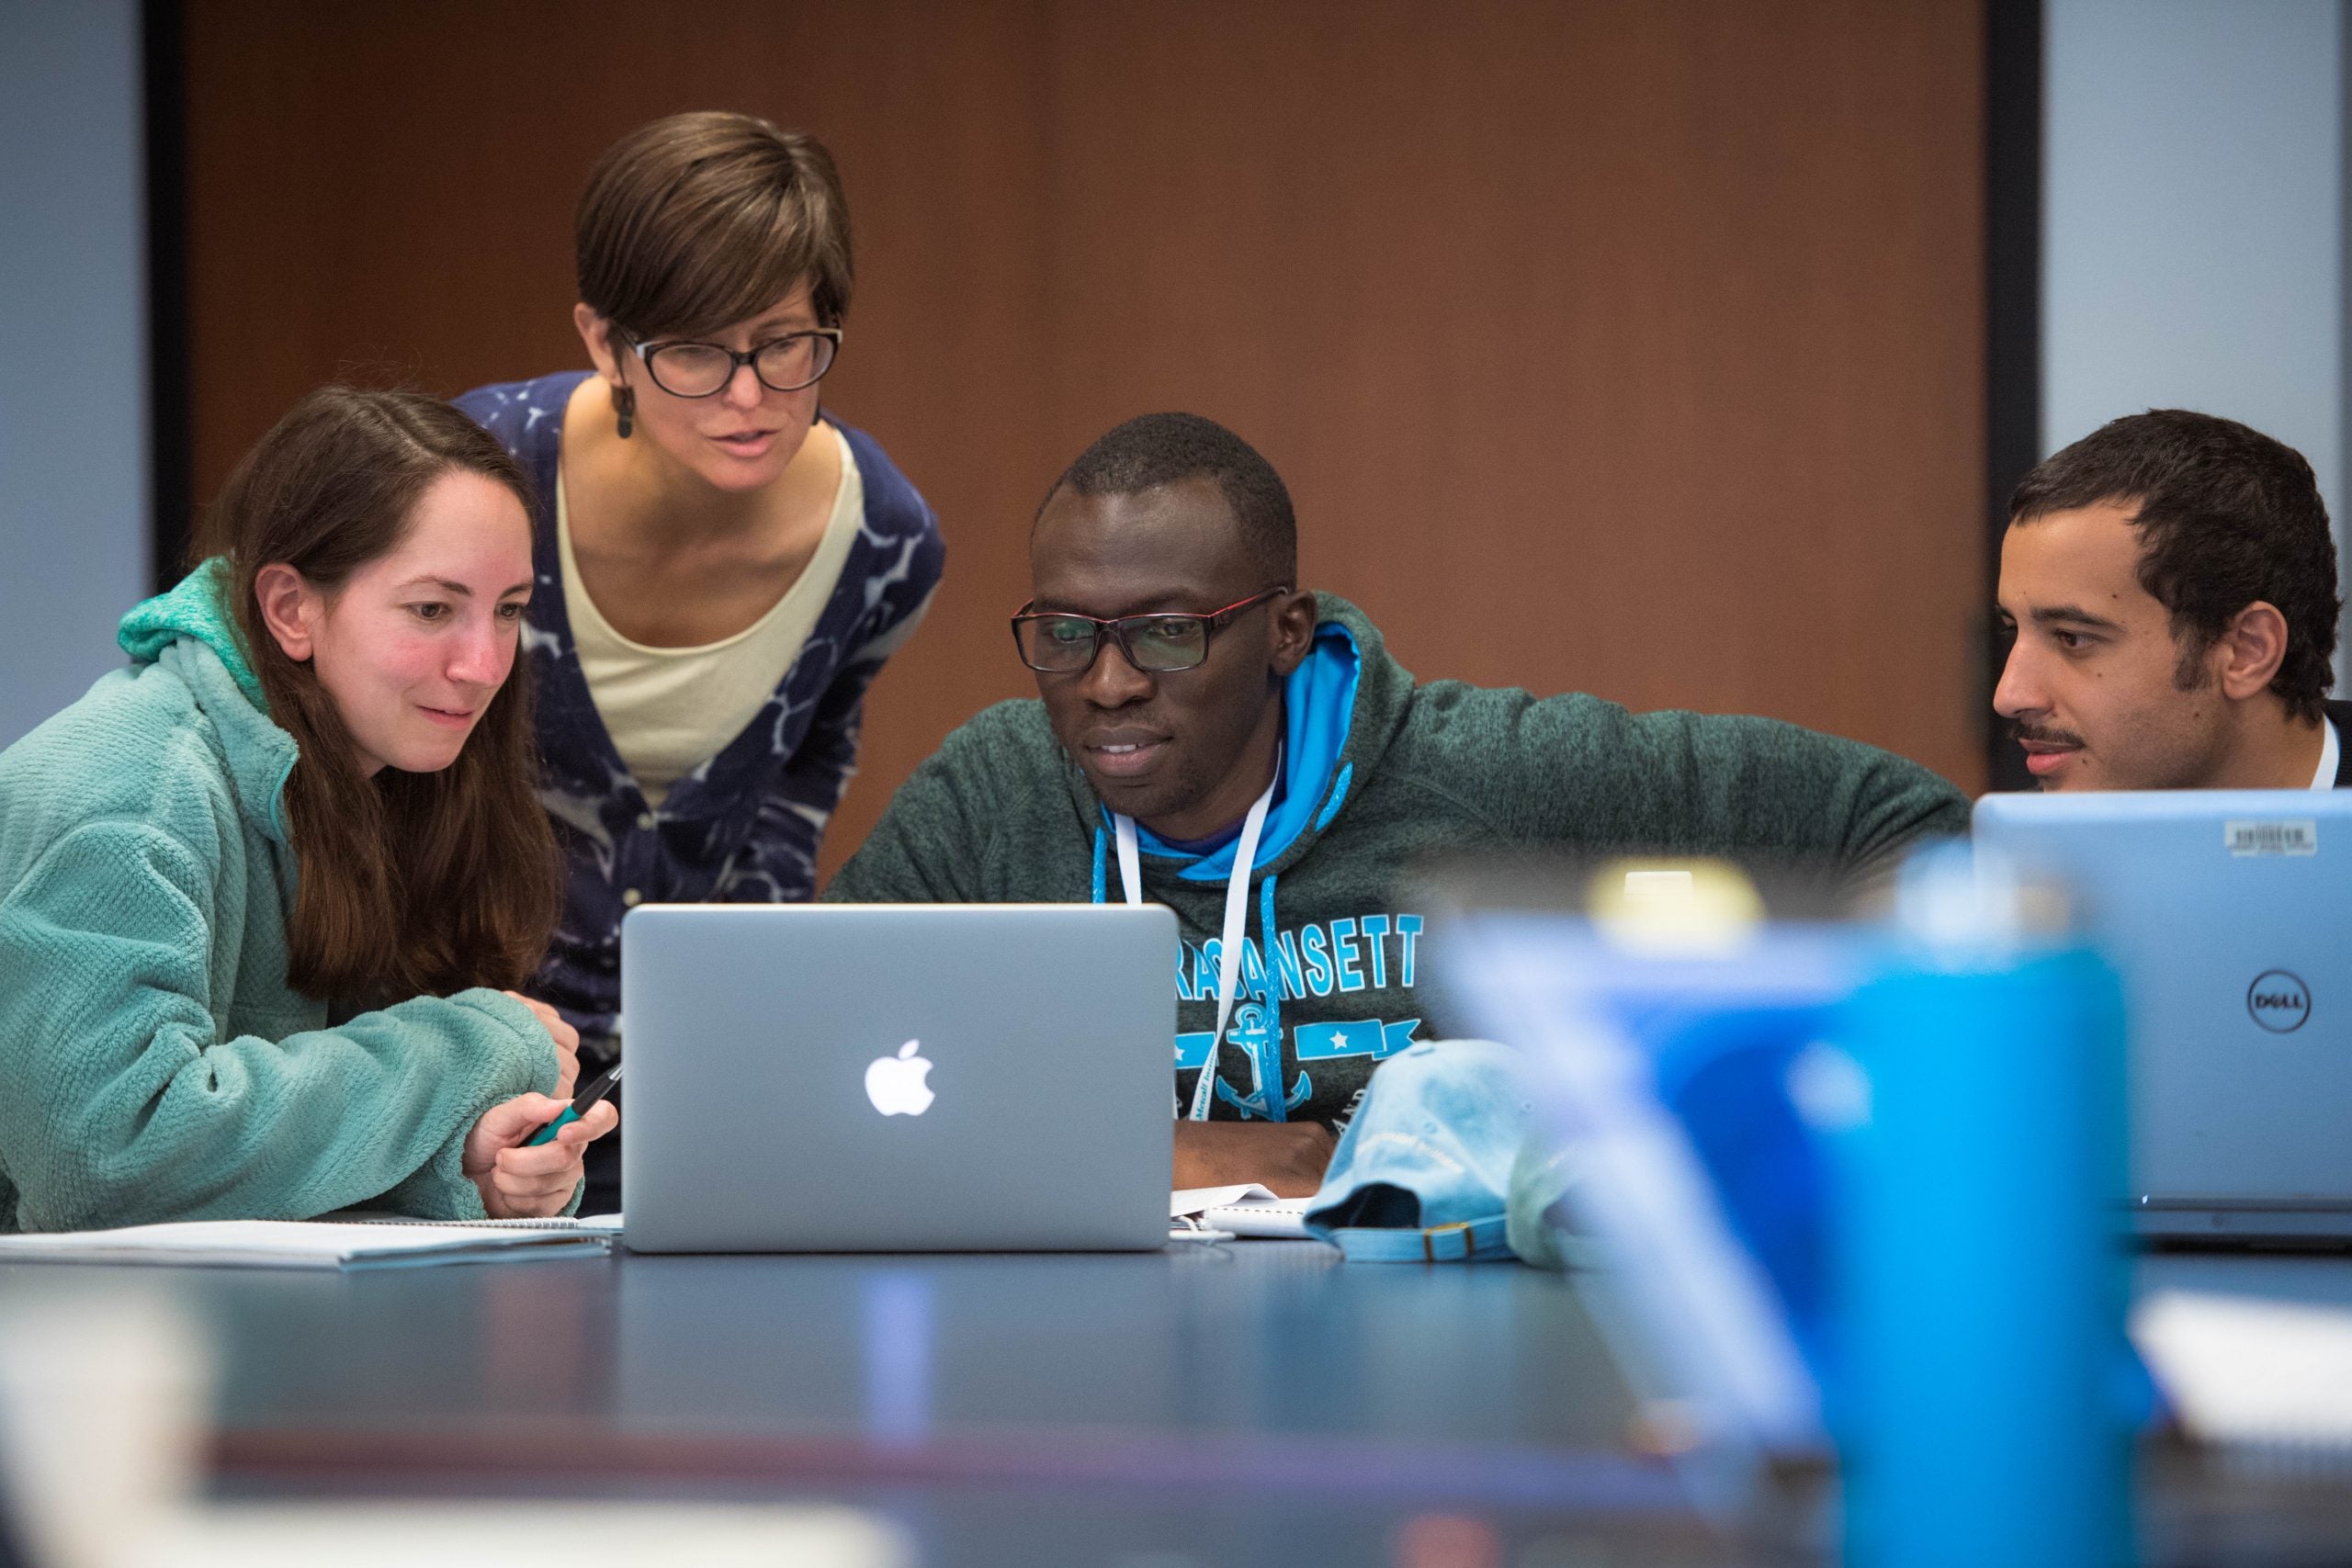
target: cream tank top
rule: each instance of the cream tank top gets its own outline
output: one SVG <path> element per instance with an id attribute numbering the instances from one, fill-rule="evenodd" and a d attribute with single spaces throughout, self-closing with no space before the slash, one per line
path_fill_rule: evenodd
<path id="1" fill-rule="evenodd" d="M 556 518 L 560 568 L 572 635 L 590 694 L 618 752 L 650 803 L 658 809 L 675 783 L 700 768 L 745 728 L 769 698 L 803 647 L 831 596 L 864 516 L 863 485 L 850 445 L 829 424 L 820 427 L 841 445 L 841 476 L 825 531 L 802 574 L 769 610 L 748 628 L 721 641 L 690 648 L 656 648 L 631 641 L 614 629 L 591 600 L 574 560 L 561 468 L 556 484 Z"/>

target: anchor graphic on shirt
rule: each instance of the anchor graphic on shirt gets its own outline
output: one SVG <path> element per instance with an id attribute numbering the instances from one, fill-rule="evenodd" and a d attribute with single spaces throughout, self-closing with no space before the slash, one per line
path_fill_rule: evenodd
<path id="1" fill-rule="evenodd" d="M 1220 1077 L 1216 1083 L 1216 1094 L 1248 1118 L 1276 1119 L 1270 1102 L 1267 1067 L 1271 1065 L 1276 1087 L 1280 1086 L 1280 1053 L 1267 1010 L 1256 1003 L 1244 1003 L 1237 1007 L 1225 1042 L 1249 1054 L 1253 1086 L 1248 1096 L 1238 1094 Z M 1303 1069 L 1284 1098 L 1283 1111 L 1295 1110 L 1305 1103 L 1311 1094 L 1311 1080 Z"/>

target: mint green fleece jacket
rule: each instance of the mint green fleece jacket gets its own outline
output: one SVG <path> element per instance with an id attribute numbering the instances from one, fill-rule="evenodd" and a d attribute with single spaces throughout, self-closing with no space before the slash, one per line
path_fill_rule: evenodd
<path id="1" fill-rule="evenodd" d="M 462 1139 L 485 1109 L 520 1093 L 554 1089 L 558 1066 L 552 1043 L 526 1008 L 489 988 L 409 1000 L 328 1029 L 326 1005 L 288 987 L 287 923 L 297 871 L 280 806 L 297 743 L 265 714 L 260 689 L 221 611 L 218 570 L 207 569 L 124 618 L 119 639 L 134 661 L 0 754 L 0 1230 L 64 1230 L 171 1220 L 308 1217 L 363 1203 L 429 1218 L 481 1218 L 480 1194 L 459 1168 Z"/>
<path id="2" fill-rule="evenodd" d="M 1236 1004 L 1224 1038 L 1216 1037 L 1222 919 L 1233 851 L 1194 857 L 1144 839 L 1140 868 L 1146 898 L 1173 908 L 1181 924 L 1174 1061 L 1179 1103 L 1190 1105 L 1204 1065 L 1217 1062 L 1214 1116 L 1346 1122 L 1379 1062 L 1442 1030 L 1422 962 L 1429 916 L 1411 872 L 1426 857 L 1558 852 L 1732 856 L 1759 869 L 1852 886 L 1884 874 L 1917 838 L 1966 831 L 1967 801 L 1943 779 L 1891 753 L 1769 719 L 1668 712 L 1637 714 L 1585 694 L 1544 697 L 1449 682 L 1420 684 L 1387 653 L 1377 628 L 1352 604 L 1324 593 L 1314 653 L 1285 685 L 1284 795 L 1271 813 L 1253 865 Z M 955 731 L 899 789 L 882 819 L 822 896 L 842 902 L 1115 902 L 1122 897 L 1108 814 L 1034 699 L 998 704 Z"/>

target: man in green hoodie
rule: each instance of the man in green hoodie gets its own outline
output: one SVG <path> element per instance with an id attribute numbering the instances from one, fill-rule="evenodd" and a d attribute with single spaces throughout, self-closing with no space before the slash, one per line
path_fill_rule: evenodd
<path id="1" fill-rule="evenodd" d="M 1408 865 L 1430 853 L 1541 850 L 1701 855 L 1821 864 L 1852 881 L 1883 871 L 1914 838 L 1967 829 L 1966 801 L 1935 774 L 1885 752 L 1767 719 L 1628 711 L 1595 698 L 1414 682 L 1360 610 L 1333 595 L 1297 589 L 1292 503 L 1272 466 L 1233 433 L 1198 416 L 1156 413 L 1120 424 L 1080 456 L 1046 497 L 1030 537 L 1033 601 L 1013 621 L 1021 658 L 1035 673 L 1040 698 L 997 704 L 959 728 L 915 773 L 823 897 L 847 902 L 1159 901 L 1179 914 L 1176 1186 L 1259 1180 L 1283 1193 L 1309 1192 L 1374 1067 L 1421 1032 L 1424 916 L 1400 894 Z"/>

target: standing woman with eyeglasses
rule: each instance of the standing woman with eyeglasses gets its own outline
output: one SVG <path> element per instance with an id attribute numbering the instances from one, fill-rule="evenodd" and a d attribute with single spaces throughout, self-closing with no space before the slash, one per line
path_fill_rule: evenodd
<path id="1" fill-rule="evenodd" d="M 840 352 L 854 276 L 849 220 L 831 157 L 819 141 L 745 114 L 696 111 L 643 125 L 606 152 L 591 173 L 577 212 L 575 323 L 594 368 L 481 388 L 457 400 L 530 470 L 539 488 L 528 647 L 537 667 L 544 798 L 568 860 L 565 909 L 537 988 L 582 1031 L 583 1075 L 619 1051 L 619 925 L 639 902 L 786 902 L 812 897 L 820 839 L 855 762 L 863 697 L 874 674 L 919 622 L 943 569 L 944 547 L 931 509 L 870 437 L 821 412 L 820 382 Z M 590 1208 L 617 1197 L 616 1161 L 609 1153 L 590 1166 Z"/>

